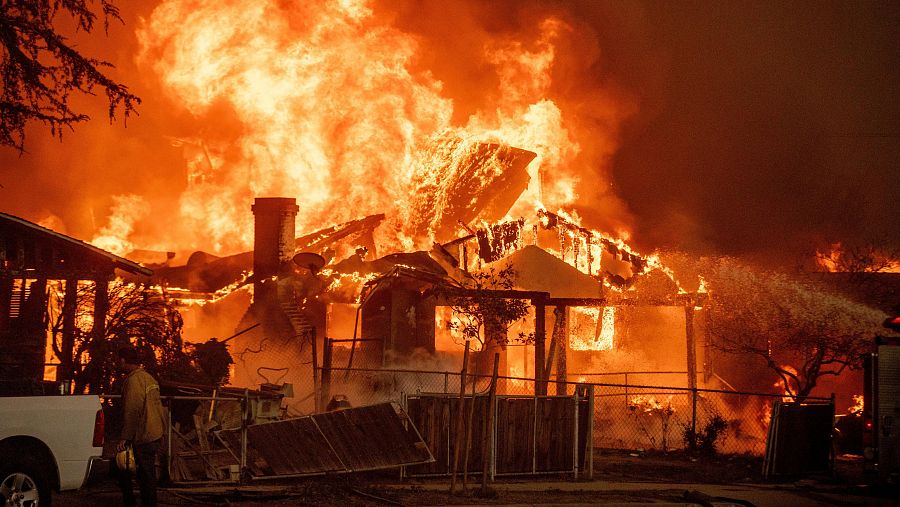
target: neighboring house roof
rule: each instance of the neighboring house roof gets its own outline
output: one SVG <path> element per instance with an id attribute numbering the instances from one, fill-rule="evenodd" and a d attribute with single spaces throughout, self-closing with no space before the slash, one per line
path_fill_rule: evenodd
<path id="1" fill-rule="evenodd" d="M 6 239 L 29 234 L 44 241 L 53 242 L 72 249 L 79 254 L 91 259 L 101 260 L 109 263 L 114 267 L 130 273 L 148 276 L 152 275 L 152 271 L 134 262 L 72 237 L 57 232 L 16 216 L 0 212 L 0 238 Z"/>

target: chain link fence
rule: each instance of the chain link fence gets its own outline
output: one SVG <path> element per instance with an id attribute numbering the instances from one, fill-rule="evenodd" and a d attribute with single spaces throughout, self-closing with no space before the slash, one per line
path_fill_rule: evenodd
<path id="1" fill-rule="evenodd" d="M 547 380 L 542 391 L 549 395 L 574 395 L 578 386 L 595 385 L 594 422 L 594 446 L 601 448 L 671 451 L 688 448 L 714 452 L 760 455 L 764 452 L 772 404 L 783 397 L 774 394 L 684 388 L 686 371 L 633 371 L 614 372 L 568 373 L 568 381 Z M 312 371 L 311 350 L 293 351 L 290 358 L 280 356 L 288 353 L 272 347 L 270 358 L 277 364 L 294 364 L 287 373 L 260 368 L 266 379 L 293 382 L 295 398 L 285 400 L 288 415 L 303 415 L 337 406 L 363 406 L 387 401 L 402 402 L 404 396 L 431 393 L 460 395 L 460 371 L 421 370 L 386 367 L 381 340 L 358 340 L 351 346 L 351 340 L 334 340 L 317 351 L 318 363 L 324 366 Z M 535 379 L 501 376 L 498 380 L 498 395 L 534 395 Z M 487 392 L 491 377 L 467 375 L 465 395 Z M 829 401 L 823 398 L 810 398 L 810 401 Z"/>
<path id="2" fill-rule="evenodd" d="M 592 429 L 592 447 L 602 449 L 675 451 L 688 449 L 729 454 L 764 455 L 773 402 L 782 398 L 778 395 L 651 385 L 546 381 L 544 386 L 529 378 L 498 376 L 496 393 L 502 397 L 534 397 L 537 386 L 552 398 L 556 395 L 586 397 L 593 393 L 591 423 L 583 427 Z M 294 401 L 273 394 L 226 388 L 210 396 L 200 393 L 164 397 L 169 420 L 166 442 L 166 468 L 175 482 L 234 482 L 247 464 L 243 441 L 229 445 L 217 436 L 221 430 L 240 430 L 244 421 L 256 423 L 279 420 L 292 415 L 288 409 Z M 320 402 L 342 398 L 352 406 L 372 405 L 383 402 L 395 402 L 405 407 L 408 398 L 436 394 L 456 399 L 460 394 L 461 373 L 457 372 L 402 369 L 334 367 L 321 373 L 318 395 Z M 488 393 L 491 376 L 466 374 L 465 396 Z M 114 442 L 121 426 L 116 408 L 106 403 L 109 442 Z M 828 398 L 809 398 L 808 402 L 828 402 Z M 304 402 L 316 396 L 300 393 Z M 114 452 L 110 446 L 103 454 L 109 456 Z M 109 402 L 119 396 L 106 396 Z"/>
<path id="3" fill-rule="evenodd" d="M 549 380 L 545 391 L 550 395 L 571 395 L 588 385 L 594 385 L 594 446 L 600 448 L 671 451 L 690 448 L 710 452 L 760 455 L 764 454 L 772 404 L 783 396 L 764 393 L 740 392 L 655 385 L 589 382 L 560 382 Z M 324 387 L 330 396 L 343 395 L 354 406 L 389 401 L 401 402 L 404 395 L 431 393 L 460 394 L 460 372 L 367 368 L 332 368 L 330 385 Z M 535 379 L 500 376 L 498 380 L 498 395 L 534 395 Z M 467 375 L 466 394 L 486 392 L 490 383 L 490 377 Z M 645 378 L 652 377 L 652 372 L 640 372 L 632 375 Z M 809 398 L 810 402 L 830 401 L 828 398 Z"/>

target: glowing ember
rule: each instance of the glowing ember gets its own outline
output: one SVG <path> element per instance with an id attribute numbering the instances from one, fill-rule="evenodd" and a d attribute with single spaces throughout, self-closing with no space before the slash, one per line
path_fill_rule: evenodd
<path id="1" fill-rule="evenodd" d="M 860 414 L 864 409 L 864 395 L 853 395 L 852 399 L 855 404 L 848 409 L 848 414 L 852 415 L 855 414 Z"/>
<path id="2" fill-rule="evenodd" d="M 671 403 L 673 396 L 669 396 L 665 402 L 659 401 L 653 396 L 648 396 L 638 395 L 629 400 L 628 407 L 630 411 L 640 413 L 658 415 L 667 417 L 672 415 L 675 411 Z"/>

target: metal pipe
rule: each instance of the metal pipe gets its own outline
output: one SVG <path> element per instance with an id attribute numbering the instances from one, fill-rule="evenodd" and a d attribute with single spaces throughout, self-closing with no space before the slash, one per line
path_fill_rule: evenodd
<path id="1" fill-rule="evenodd" d="M 237 337 L 261 325 L 261 323 L 257 323 L 236 333 L 221 341 L 220 343 L 226 343 L 232 339 Z"/>
<path id="2" fill-rule="evenodd" d="M 594 417 L 594 412 L 595 406 L 594 402 L 595 390 L 595 386 L 589 384 L 588 389 L 588 406 L 587 410 L 588 428 L 586 440 L 586 444 L 588 447 L 586 452 L 588 460 L 587 464 L 588 474 L 588 479 L 593 479 L 593 457 Z"/>
<path id="3" fill-rule="evenodd" d="M 532 473 L 536 473 L 537 457 L 536 437 L 537 431 L 537 426 L 538 400 L 538 396 L 536 392 L 533 396 L 534 402 L 533 418 L 532 431 Z"/>
<path id="4" fill-rule="evenodd" d="M 579 401 L 578 390 L 576 389 L 573 396 L 574 403 L 573 446 L 573 479 L 578 480 L 578 456 L 579 452 L 578 441 L 578 415 Z"/>
<path id="5" fill-rule="evenodd" d="M 245 395 L 242 401 L 241 437 L 240 473 L 239 483 L 243 483 L 243 479 L 245 475 L 249 475 L 247 472 L 247 450 L 248 444 L 247 440 L 248 436 L 247 427 L 249 416 L 249 390 L 245 389 Z"/>

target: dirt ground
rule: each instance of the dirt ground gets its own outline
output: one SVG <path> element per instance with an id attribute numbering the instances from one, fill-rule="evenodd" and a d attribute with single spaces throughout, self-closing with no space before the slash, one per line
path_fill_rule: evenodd
<path id="1" fill-rule="evenodd" d="M 163 488 L 160 492 L 160 505 L 230 505 L 251 506 L 336 505 L 344 507 L 386 505 L 430 506 L 447 505 L 551 505 L 642 504 L 699 505 L 688 493 L 700 485 L 713 495 L 743 497 L 745 503 L 714 503 L 714 505 L 900 505 L 892 500 L 897 492 L 866 489 L 858 485 L 862 477 L 862 462 L 856 458 L 837 459 L 835 476 L 810 478 L 800 481 L 784 481 L 780 484 L 766 483 L 761 476 L 762 458 L 747 456 L 692 456 L 685 453 L 603 451 L 595 453 L 594 481 L 573 481 L 570 476 L 554 476 L 499 478 L 486 495 L 479 494 L 480 478 L 469 478 L 467 492 L 448 493 L 449 478 L 400 480 L 397 471 L 273 482 L 261 481 L 245 486 L 226 485 L 198 487 Z M 109 477 L 98 476 L 84 490 L 56 495 L 54 500 L 58 506 L 119 505 L 122 497 Z"/>

